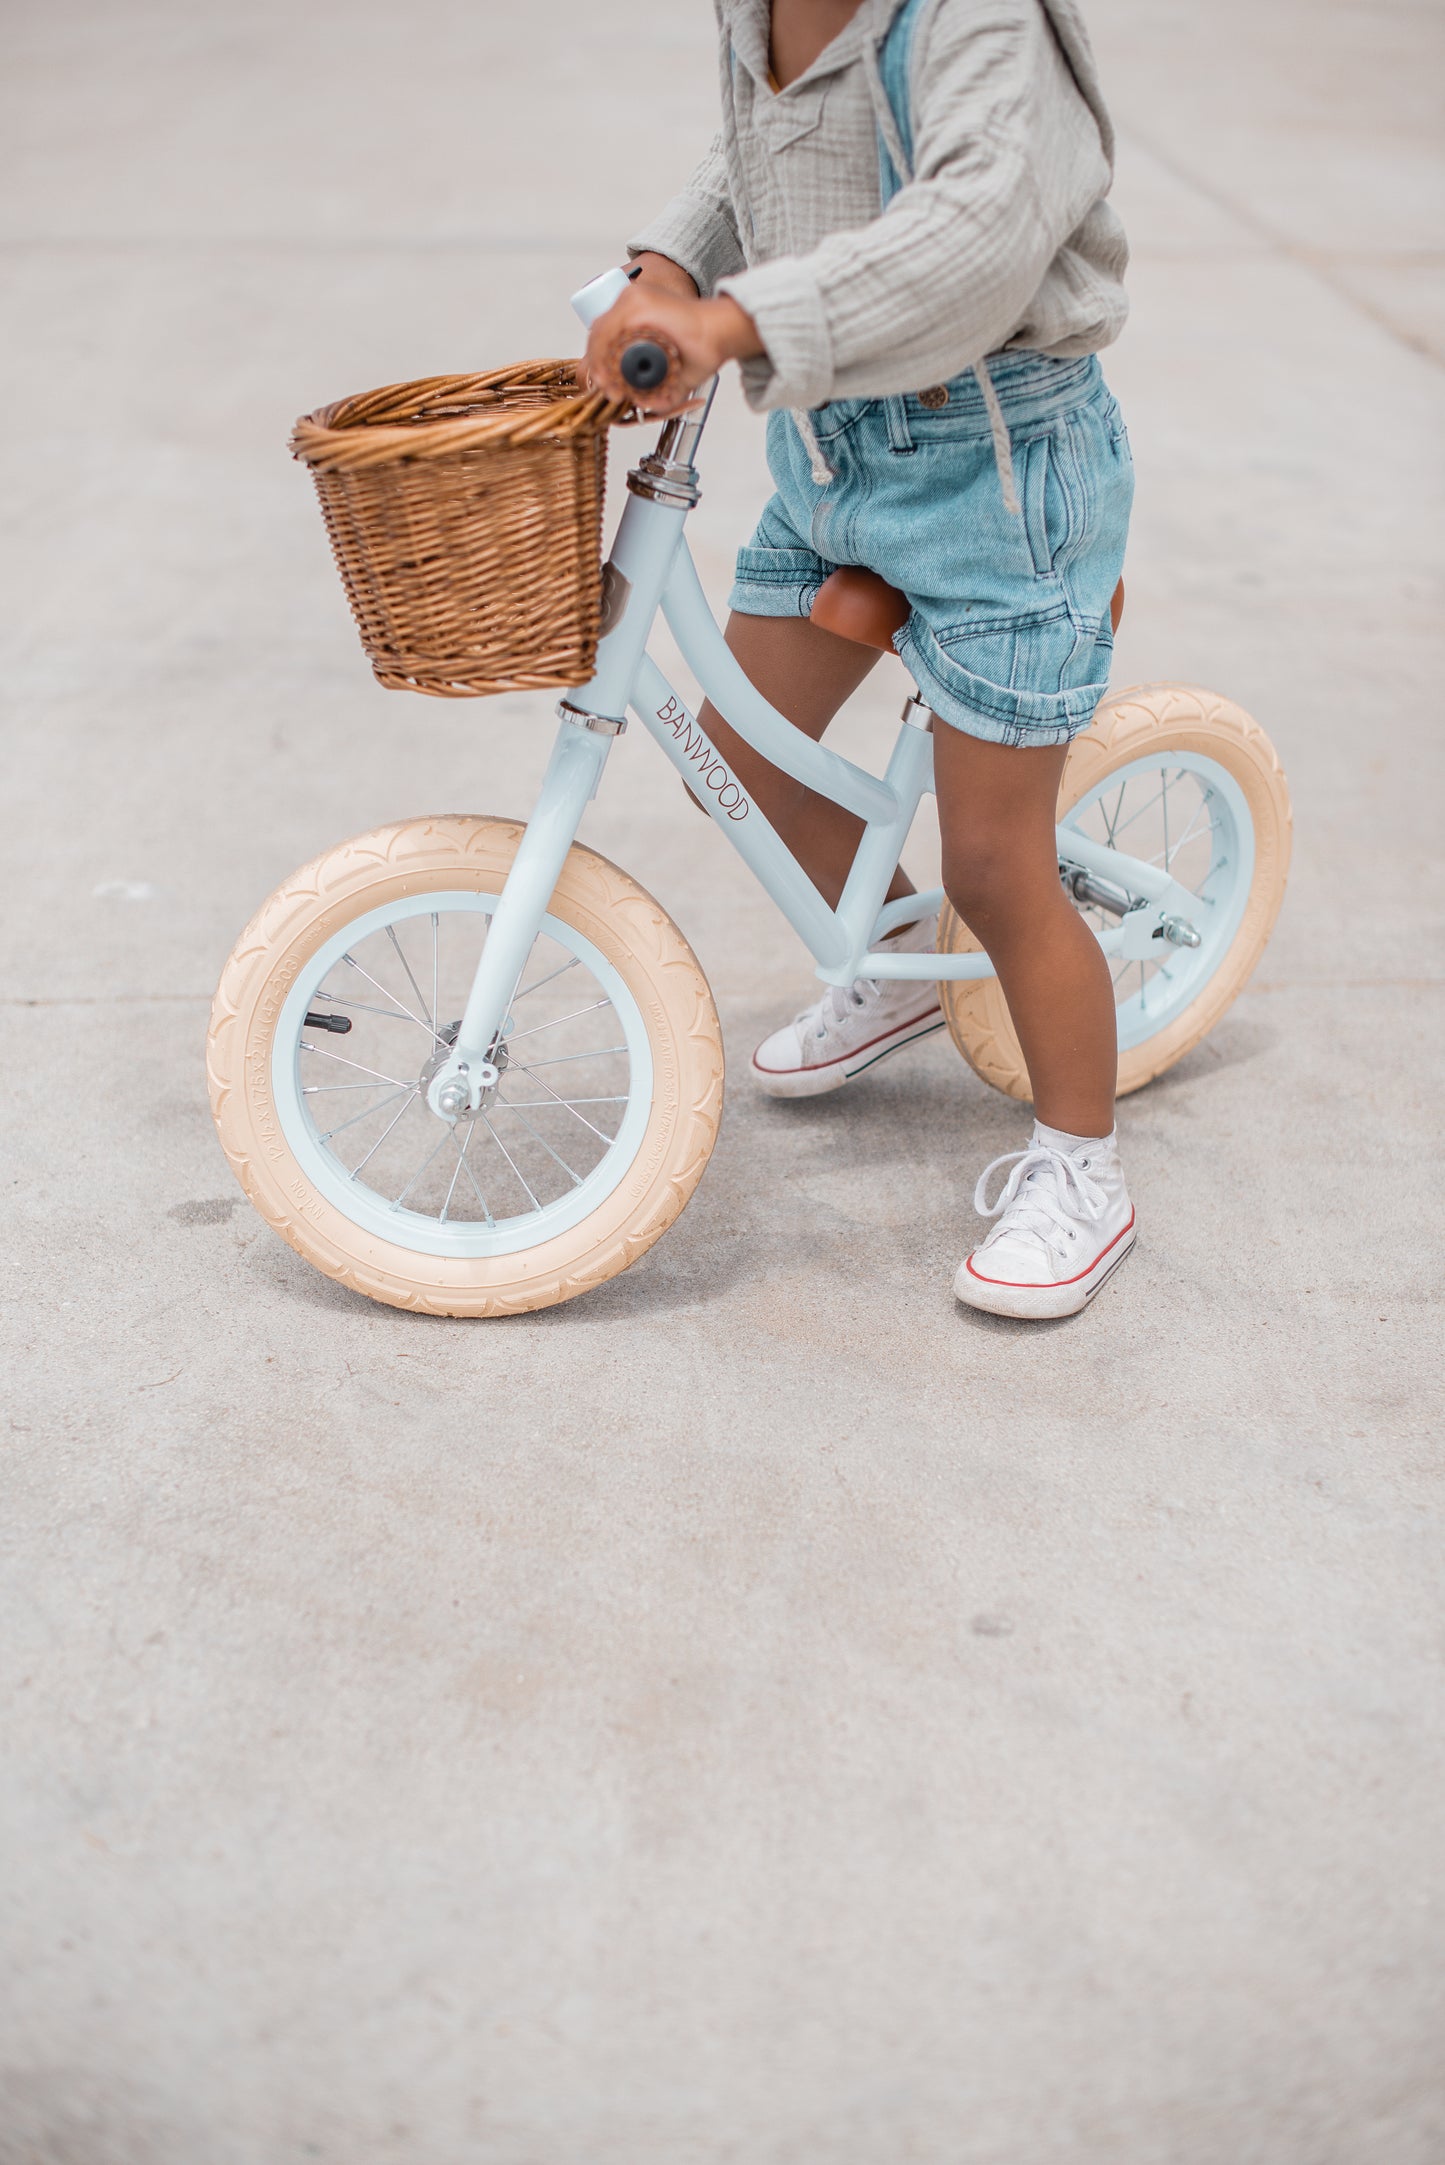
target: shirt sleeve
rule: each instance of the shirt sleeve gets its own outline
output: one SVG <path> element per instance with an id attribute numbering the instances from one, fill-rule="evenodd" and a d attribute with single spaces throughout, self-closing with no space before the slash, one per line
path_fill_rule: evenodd
<path id="1" fill-rule="evenodd" d="M 627 243 L 630 258 L 646 252 L 661 254 L 687 271 L 703 296 L 711 295 L 722 276 L 744 269 L 746 258 L 739 237 L 720 135 L 682 189 L 653 220 Z"/>
<path id="2" fill-rule="evenodd" d="M 832 234 L 808 255 L 782 257 L 721 279 L 719 287 L 751 314 L 767 353 L 743 371 L 748 400 L 757 408 L 817 406 L 837 397 L 890 395 L 948 379 L 1007 342 L 1063 244 L 1107 188 L 1111 174 L 1097 127 L 1039 10 L 1020 0 L 940 0 L 913 54 L 914 174 L 877 220 L 860 229 Z"/>

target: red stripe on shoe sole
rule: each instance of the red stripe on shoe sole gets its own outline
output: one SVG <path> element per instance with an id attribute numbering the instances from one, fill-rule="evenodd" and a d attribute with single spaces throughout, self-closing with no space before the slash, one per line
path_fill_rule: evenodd
<path id="1" fill-rule="evenodd" d="M 936 1014 L 942 1019 L 941 1007 L 935 1002 L 933 1006 L 908 1022 L 895 1026 L 887 1032 L 846 1054 L 840 1054 L 836 1060 L 821 1063 L 820 1068 L 841 1065 L 889 1038 L 911 1028 L 931 1015 Z M 803 1065 L 792 1069 L 776 1070 L 765 1067 L 754 1056 L 750 1064 L 760 1074 L 790 1075 L 818 1072 Z"/>
<path id="2" fill-rule="evenodd" d="M 1019 1290 L 1047 1290 L 1075 1283 L 1091 1274 L 1123 1237 L 1134 1228 L 1136 1212 L 1131 1208 L 1130 1220 L 1099 1254 L 1093 1263 L 1071 1277 L 1063 1280 L 1035 1281 L 1016 1281 L 990 1278 L 974 1269 L 971 1255 L 966 1266 L 969 1274 L 985 1284 L 1013 1287 Z"/>

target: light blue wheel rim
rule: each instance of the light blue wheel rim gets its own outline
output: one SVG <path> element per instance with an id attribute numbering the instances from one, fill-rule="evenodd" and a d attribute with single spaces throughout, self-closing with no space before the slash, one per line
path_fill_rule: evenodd
<path id="1" fill-rule="evenodd" d="M 1202 938 L 1198 949 L 1171 948 L 1163 962 L 1143 966 L 1110 959 L 1116 986 L 1118 1041 L 1121 1052 L 1137 1048 L 1174 1023 L 1199 997 L 1227 956 L 1247 907 L 1255 870 L 1255 826 L 1239 782 L 1219 762 L 1197 752 L 1164 748 L 1115 770 L 1069 809 L 1060 823 L 1169 869 L 1195 897 L 1189 916 Z M 1157 796 L 1162 777 L 1166 824 L 1171 789 L 1180 821 L 1160 849 L 1147 846 L 1160 840 L 1160 821 L 1150 821 L 1150 790 Z"/>
<path id="2" fill-rule="evenodd" d="M 400 898 L 350 922 L 311 956 L 283 1005 L 273 1040 L 271 1066 L 273 1097 L 282 1133 L 305 1179 L 353 1225 L 412 1253 L 457 1259 L 486 1259 L 525 1251 L 573 1228 L 601 1206 L 626 1177 L 640 1149 L 652 1106 L 653 1056 L 641 1010 L 618 971 L 581 932 L 548 914 L 539 931 L 578 961 L 593 978 L 619 1023 L 628 1059 L 627 1101 L 620 1124 L 607 1150 L 576 1187 L 538 1208 L 496 1220 L 493 1226 L 467 1219 L 446 1220 L 392 1203 L 352 1175 L 326 1145 L 308 1107 L 300 1071 L 304 1020 L 331 971 L 369 938 L 417 918 L 451 912 L 489 917 L 498 896 L 461 891 L 439 891 Z M 430 1115 L 440 1141 L 445 1123 Z"/>

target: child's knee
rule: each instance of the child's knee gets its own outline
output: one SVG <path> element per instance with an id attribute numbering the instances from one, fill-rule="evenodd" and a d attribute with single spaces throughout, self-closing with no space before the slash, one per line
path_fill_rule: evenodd
<path id="1" fill-rule="evenodd" d="M 942 868 L 945 893 L 956 912 L 975 930 L 979 922 L 1007 912 L 1009 900 L 1018 893 L 1018 868 L 1015 855 L 984 836 L 974 846 L 946 854 Z"/>

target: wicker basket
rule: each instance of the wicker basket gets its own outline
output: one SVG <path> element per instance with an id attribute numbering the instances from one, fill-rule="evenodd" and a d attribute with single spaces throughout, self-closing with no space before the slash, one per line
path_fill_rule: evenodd
<path id="1" fill-rule="evenodd" d="M 290 448 L 312 471 L 336 560 L 374 673 L 382 685 L 450 697 L 581 685 L 593 674 L 601 613 L 601 536 L 606 429 L 628 410 L 579 388 L 574 361 L 535 361 L 481 375 L 440 377 L 393 386 L 337 402 L 297 421 Z"/>

